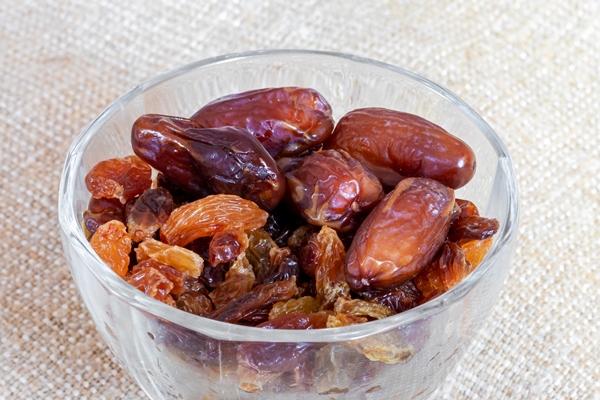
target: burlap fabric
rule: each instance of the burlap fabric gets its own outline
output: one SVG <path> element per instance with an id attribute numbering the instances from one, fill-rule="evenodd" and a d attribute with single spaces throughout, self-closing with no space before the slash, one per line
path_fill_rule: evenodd
<path id="1" fill-rule="evenodd" d="M 348 52 L 401 66 L 431 79 L 457 93 L 492 125 L 510 148 L 519 180 L 522 211 L 519 242 L 513 265 L 498 305 L 462 361 L 433 398 L 529 398 L 559 399 L 600 398 L 600 252 L 600 83 L 600 4 L 597 0 L 459 1 L 216 1 L 153 2 L 149 1 L 54 1 L 2 0 L 0 10 L 0 399 L 53 398 L 136 399 L 145 396 L 117 363 L 98 334 L 73 285 L 62 251 L 57 226 L 57 195 L 61 169 L 68 146 L 85 125 L 110 102 L 136 84 L 160 72 L 204 58 L 226 53 L 269 48 L 304 48 Z"/>

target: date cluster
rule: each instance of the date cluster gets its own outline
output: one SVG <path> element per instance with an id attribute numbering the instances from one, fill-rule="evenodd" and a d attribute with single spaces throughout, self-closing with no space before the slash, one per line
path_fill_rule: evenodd
<path id="1" fill-rule="evenodd" d="M 319 92 L 307 88 L 285 87 L 261 89 L 222 97 L 206 105 L 188 118 L 155 114 L 141 115 L 131 129 L 132 156 L 101 161 L 91 169 L 84 180 L 92 197 L 84 214 L 84 227 L 93 249 L 115 272 L 133 286 L 160 301 L 190 313 L 225 322 L 275 329 L 316 329 L 346 326 L 384 318 L 420 305 L 454 287 L 482 261 L 499 226 L 497 220 L 481 217 L 473 202 L 455 198 L 454 190 L 468 184 L 476 170 L 475 154 L 468 145 L 439 126 L 416 115 L 383 108 L 353 109 L 334 124 L 331 107 Z"/>

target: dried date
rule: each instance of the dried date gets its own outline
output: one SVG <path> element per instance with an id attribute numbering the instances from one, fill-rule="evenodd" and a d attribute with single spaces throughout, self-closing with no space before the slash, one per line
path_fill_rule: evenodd
<path id="1" fill-rule="evenodd" d="M 132 130 L 132 145 L 135 153 L 145 160 L 181 188 L 198 197 L 203 197 L 211 193 L 234 194 L 254 202 L 265 210 L 272 210 L 283 197 L 285 190 L 285 180 L 272 157 L 247 130 L 230 126 L 219 128 L 200 128 L 198 123 L 186 119 L 153 114 L 141 116 L 135 123 Z"/>
<path id="2" fill-rule="evenodd" d="M 286 174 L 287 188 L 291 198 L 302 216 L 308 223 L 318 226 L 328 226 L 340 232 L 354 231 L 369 211 L 377 205 L 384 195 L 382 187 L 377 177 L 344 151 L 327 150 L 309 155 L 297 167 Z"/>
<path id="3" fill-rule="evenodd" d="M 348 252 L 346 263 L 346 275 L 351 288 L 360 292 L 375 290 L 389 290 L 412 278 L 431 262 L 446 238 L 449 229 L 454 202 L 454 191 L 434 180 L 422 178 L 409 178 L 400 182 L 371 213 L 358 230 Z"/>
<path id="4" fill-rule="evenodd" d="M 373 172 L 387 186 L 394 186 L 402 179 L 408 177 L 422 177 L 436 180 L 454 189 L 460 188 L 470 181 L 475 172 L 476 164 L 474 152 L 468 145 L 439 126 L 416 115 L 382 108 L 364 108 L 350 111 L 339 122 L 324 148 L 344 150 Z"/>
<path id="5" fill-rule="evenodd" d="M 283 156 L 295 155 L 323 143 L 329 136 L 333 129 L 333 121 L 331 108 L 327 101 L 315 90 L 306 88 L 288 87 L 260 89 L 221 97 L 206 105 L 196 112 L 191 118 L 206 127 L 234 126 L 244 128 L 254 135 L 271 155 L 276 158 Z"/>

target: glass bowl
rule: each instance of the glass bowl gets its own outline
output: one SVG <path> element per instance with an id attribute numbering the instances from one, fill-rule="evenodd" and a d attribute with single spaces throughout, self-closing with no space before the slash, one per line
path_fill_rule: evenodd
<path id="1" fill-rule="evenodd" d="M 358 399 L 425 399 L 438 387 L 462 356 L 494 305 L 507 274 L 517 235 L 518 201 L 516 178 L 507 149 L 495 132 L 471 108 L 449 91 L 426 79 L 397 67 L 351 55 L 311 51 L 279 50 L 228 55 L 197 62 L 157 76 L 139 85 L 106 108 L 74 141 L 67 156 L 61 182 L 59 202 L 59 219 L 65 255 L 78 290 L 100 333 L 121 364 L 152 399 L 288 399 L 295 398 Z M 279 86 L 297 86 L 315 88 L 330 102 L 336 120 L 352 109 L 363 107 L 384 107 L 417 114 L 443 127 L 469 144 L 477 155 L 477 172 L 470 183 L 457 191 L 456 196 L 474 201 L 484 216 L 498 218 L 500 229 L 488 254 L 476 270 L 450 291 L 416 308 L 381 320 L 348 327 L 312 331 L 270 330 L 224 323 L 188 314 L 150 298 L 118 277 L 92 250 L 82 230 L 82 216 L 90 197 L 83 182 L 86 174 L 98 161 L 132 154 L 130 135 L 132 124 L 142 114 L 151 113 L 190 116 L 205 103 L 224 95 L 253 89 Z M 264 355 L 263 373 L 249 386 L 236 373 L 238 352 L 252 347 Z M 377 352 L 393 351 L 397 362 L 390 364 L 368 358 L 378 359 Z"/>

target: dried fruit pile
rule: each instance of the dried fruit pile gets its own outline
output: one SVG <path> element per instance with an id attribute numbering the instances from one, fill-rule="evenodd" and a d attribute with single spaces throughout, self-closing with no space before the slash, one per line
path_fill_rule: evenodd
<path id="1" fill-rule="evenodd" d="M 288 87 L 256 90 L 224 97 L 205 105 L 190 118 L 144 114 L 133 125 L 131 137 L 134 155 L 100 162 L 86 175 L 86 185 L 92 196 L 84 216 L 84 227 L 94 250 L 124 280 L 155 299 L 187 312 L 221 321 L 270 329 L 316 329 L 346 326 L 384 318 L 419 305 L 453 288 L 482 261 L 499 226 L 497 220 L 481 217 L 473 202 L 454 198 L 454 190 L 468 184 L 475 172 L 475 155 L 468 145 L 442 128 L 416 115 L 380 108 L 364 108 L 349 112 L 334 126 L 330 104 L 313 89 Z M 256 367 L 265 355 L 263 347 L 252 344 L 240 347 L 238 376 L 245 391 L 259 390 L 256 383 L 287 369 L 283 364 L 290 358 L 281 356 L 272 371 Z M 406 353 L 375 343 L 364 343 L 356 348 L 370 359 L 391 363 L 401 361 Z"/>

